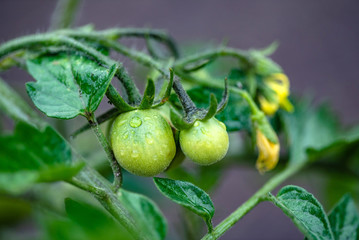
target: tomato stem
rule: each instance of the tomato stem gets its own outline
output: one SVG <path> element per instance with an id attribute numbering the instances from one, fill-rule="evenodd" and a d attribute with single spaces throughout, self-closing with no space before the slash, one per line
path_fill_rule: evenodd
<path id="1" fill-rule="evenodd" d="M 66 181 L 69 183 L 85 191 L 92 193 L 97 197 L 101 199 L 104 199 L 107 195 L 106 191 L 104 189 L 98 188 L 94 186 L 87 183 L 81 181 L 76 178 L 71 178 L 73 179 Z"/>
<path id="2" fill-rule="evenodd" d="M 177 77 L 175 77 L 173 83 L 173 88 L 177 95 L 180 101 L 185 113 L 185 118 L 191 118 L 191 116 L 197 109 L 195 105 L 187 93 L 184 89 L 180 81 Z"/>
<path id="3" fill-rule="evenodd" d="M 214 228 L 212 232 L 206 234 L 201 240 L 212 240 L 217 239 L 221 236 L 227 231 L 244 216 L 252 209 L 261 202 L 267 200 L 267 194 L 287 179 L 292 176 L 299 171 L 305 166 L 306 162 L 304 161 L 295 165 L 289 166 L 284 170 L 274 176 L 269 180 L 251 197 L 239 207 L 220 223 Z"/>
<path id="4" fill-rule="evenodd" d="M 83 53 L 92 58 L 101 64 L 109 67 L 115 64 L 119 65 L 118 66 L 116 74 L 116 77 L 120 80 L 126 91 L 130 104 L 137 103 L 141 100 L 141 96 L 138 89 L 135 84 L 129 76 L 126 70 L 121 63 L 115 61 L 99 52 L 95 49 L 80 42 L 72 38 L 65 36 L 60 35 L 55 33 L 51 33 L 31 35 L 12 40 L 5 43 L 0 46 L 0 58 L 19 50 L 24 49 L 28 49 L 35 48 L 39 46 L 65 46 L 74 49 Z"/>
<path id="5" fill-rule="evenodd" d="M 87 118 L 90 125 L 97 138 L 98 139 L 106 154 L 113 172 L 114 178 L 114 180 L 113 185 L 115 193 L 121 187 L 122 183 L 122 170 L 114 155 L 114 154 L 110 145 L 99 126 L 99 125 L 94 115 L 95 114 L 90 114 Z"/>

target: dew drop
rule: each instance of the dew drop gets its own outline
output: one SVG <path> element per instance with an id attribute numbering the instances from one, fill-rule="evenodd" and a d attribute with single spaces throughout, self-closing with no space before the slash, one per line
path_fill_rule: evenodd
<path id="1" fill-rule="evenodd" d="M 207 134 L 208 133 L 208 129 L 207 131 L 206 129 L 202 127 L 201 129 L 200 127 L 200 129 L 203 134 Z"/>
<path id="2" fill-rule="evenodd" d="M 146 141 L 148 144 L 152 144 L 154 141 L 154 140 L 151 133 L 146 133 L 145 136 Z"/>
<path id="3" fill-rule="evenodd" d="M 120 156 L 124 156 L 125 154 L 124 150 L 120 150 Z"/>
<path id="4" fill-rule="evenodd" d="M 138 151 L 134 149 L 133 151 L 132 149 L 131 157 L 136 158 L 139 156 L 139 152 Z"/>
<path id="5" fill-rule="evenodd" d="M 130 122 L 130 126 L 134 128 L 135 128 L 139 127 L 142 123 L 141 119 L 138 117 L 133 117 Z"/>
<path id="6" fill-rule="evenodd" d="M 194 124 L 194 127 L 198 127 L 200 124 L 197 120 Z"/>
<path id="7" fill-rule="evenodd" d="M 164 156 L 165 156 L 165 152 L 161 150 L 159 151 L 159 155 Z"/>
<path id="8" fill-rule="evenodd" d="M 147 121 L 151 120 L 151 118 L 149 117 L 144 117 L 144 120 Z"/>
<path id="9" fill-rule="evenodd" d="M 125 132 L 122 136 L 123 136 L 123 139 L 127 139 L 129 134 L 127 133 L 129 132 Z"/>

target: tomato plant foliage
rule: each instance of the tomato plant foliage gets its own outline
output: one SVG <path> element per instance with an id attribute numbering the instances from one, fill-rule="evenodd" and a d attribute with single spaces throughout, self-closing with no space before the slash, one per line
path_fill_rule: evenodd
<path id="1" fill-rule="evenodd" d="M 79 115 L 83 115 L 94 112 L 97 108 L 106 92 L 107 88 L 113 77 L 115 72 L 114 68 L 108 69 L 100 66 L 95 62 L 91 61 L 83 56 L 62 54 L 53 56 L 45 56 L 27 61 L 27 68 L 29 72 L 38 82 L 30 82 L 26 84 L 27 91 L 36 106 L 49 117 L 53 117 L 67 119 L 73 118 Z"/>
<path id="2" fill-rule="evenodd" d="M 35 79 L 25 84 L 27 93 L 36 108 L 49 117 L 58 119 L 50 123 L 38 115 L 20 95 L 0 78 L 0 111 L 13 120 L 14 130 L 11 124 L 0 134 L 0 192 L 15 198 L 26 198 L 30 196 L 46 206 L 35 218 L 40 220 L 46 237 L 53 239 L 131 239 L 158 240 L 172 237 L 174 233 L 161 211 L 166 208 L 156 202 L 170 200 L 179 205 L 183 216 L 183 234 L 185 239 L 218 239 L 255 206 L 263 201 L 271 201 L 289 217 L 307 239 L 357 239 L 359 232 L 359 215 L 355 205 L 356 197 L 344 196 L 328 215 L 316 197 L 303 188 L 291 185 L 283 187 L 276 196 L 269 193 L 288 178 L 311 164 L 323 170 L 332 169 L 358 184 L 359 128 L 345 129 L 326 105 L 314 106 L 309 100 L 302 98 L 295 100 L 289 98 L 289 80 L 282 68 L 268 56 L 275 51 L 276 43 L 263 50 L 241 50 L 223 46 L 180 58 L 175 41 L 163 31 L 148 29 L 112 29 L 99 31 L 90 26 L 76 29 L 64 29 L 37 35 L 32 35 L 9 41 L 0 46 L 0 72 L 19 65 Z M 273 169 L 273 177 L 237 209 L 216 226 L 212 226 L 215 208 L 209 194 L 226 174 L 228 168 L 244 164 L 252 166 L 257 155 L 257 168 L 262 173 L 271 170 L 278 164 L 281 171 Z M 123 63 L 112 59 L 111 52 L 117 52 L 146 67 L 147 85 L 142 94 L 132 77 L 144 76 L 136 72 L 129 74 Z M 57 121 L 72 119 L 79 115 L 85 117 L 88 123 L 68 138 L 66 125 Z M 230 57 L 230 71 L 225 73 L 229 80 L 218 79 L 210 76 L 214 70 L 223 73 L 227 68 L 211 69 L 211 64 L 223 57 Z M 147 52 L 129 48 L 119 41 L 122 37 L 138 37 L 146 40 Z M 159 200 L 144 179 L 130 174 L 152 177 L 157 190 L 169 199 Z M 48 183 L 64 181 L 53 196 L 44 182 Z M 98 109 L 105 96 L 112 108 L 102 114 Z M 84 137 L 79 141 L 77 136 L 90 128 L 95 137 Z M 206 223 L 208 231 L 204 236 L 200 235 Z M 103 151 L 94 147 L 93 140 L 102 147 Z M 78 122 L 70 120 L 71 131 Z M 55 205 L 65 199 L 65 207 Z M 160 54 L 165 47 L 169 56 Z M 142 185 L 143 195 L 136 192 Z M 237 131 L 244 131 L 249 134 L 238 135 Z M 69 233 L 60 232 L 64 228 L 69 229 Z M 185 155 L 194 162 L 184 160 Z M 185 207 L 190 212 L 182 212 Z M 280 136 L 285 135 L 285 142 Z"/>

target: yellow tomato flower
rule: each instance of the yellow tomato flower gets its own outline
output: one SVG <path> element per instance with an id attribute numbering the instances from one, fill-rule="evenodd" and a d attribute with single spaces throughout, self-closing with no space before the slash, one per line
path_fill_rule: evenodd
<path id="1" fill-rule="evenodd" d="M 292 111 L 293 107 L 291 103 L 289 102 L 288 97 L 290 92 L 289 88 L 290 88 L 289 80 L 287 76 L 285 74 L 281 73 L 275 73 L 277 74 L 273 74 L 265 80 L 268 87 L 272 89 L 276 94 L 278 98 L 279 106 L 286 110 L 287 111 Z"/>
<path id="2" fill-rule="evenodd" d="M 275 73 L 266 78 L 265 81 L 266 86 L 271 89 L 274 93 L 274 95 L 270 101 L 265 97 L 260 95 L 258 99 L 262 110 L 266 115 L 273 115 L 278 109 L 280 107 L 290 112 L 294 109 L 288 98 L 290 92 L 289 89 L 289 80 L 287 76 L 285 74 L 281 73 Z"/>
<path id="3" fill-rule="evenodd" d="M 279 153 L 280 147 L 279 143 L 272 143 L 261 131 L 257 129 L 256 134 L 256 140 L 259 153 L 259 155 L 256 164 L 256 168 L 262 173 L 268 171 L 272 169 L 277 165 L 279 158 Z"/>
<path id="4" fill-rule="evenodd" d="M 277 111 L 279 107 L 279 103 L 277 102 L 271 102 L 267 100 L 264 96 L 259 96 L 258 101 L 259 99 L 260 106 L 262 111 L 267 115 L 272 115 Z"/>

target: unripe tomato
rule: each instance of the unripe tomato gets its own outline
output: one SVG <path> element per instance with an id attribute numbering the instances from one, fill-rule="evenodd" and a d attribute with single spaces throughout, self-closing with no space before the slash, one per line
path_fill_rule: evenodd
<path id="1" fill-rule="evenodd" d="M 201 121 L 197 120 L 191 128 L 184 130 L 180 132 L 180 145 L 182 150 L 186 156 L 194 162 L 201 165 L 209 165 L 214 163 L 222 159 L 226 155 L 229 145 L 229 140 L 225 125 L 221 122 L 214 118 L 205 121 Z"/>
<path id="2" fill-rule="evenodd" d="M 154 176 L 162 172 L 168 167 L 175 155 L 176 151 L 176 146 L 171 128 L 167 121 L 155 110 L 151 109 L 147 110 L 136 110 L 121 114 L 116 119 L 112 127 L 111 134 L 111 142 L 115 157 L 121 166 L 133 174 L 143 176 Z"/>

